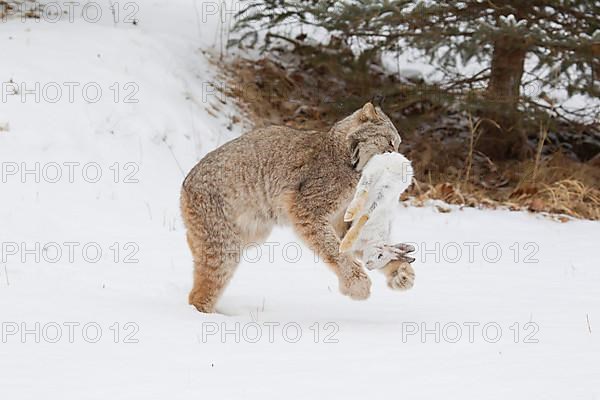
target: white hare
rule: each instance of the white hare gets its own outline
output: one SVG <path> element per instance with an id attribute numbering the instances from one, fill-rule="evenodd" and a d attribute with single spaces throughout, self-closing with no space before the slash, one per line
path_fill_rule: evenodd
<path id="1" fill-rule="evenodd" d="M 354 222 L 340 244 L 340 252 L 353 252 L 360 254 L 365 267 L 370 270 L 384 268 L 390 261 L 397 260 L 404 261 L 409 267 L 414 258 L 405 254 L 414 251 L 413 247 L 405 244 L 391 245 L 390 240 L 391 226 L 395 208 L 399 200 L 399 196 L 410 186 L 413 176 L 413 169 L 409 160 L 399 153 L 384 153 L 372 157 L 364 168 L 353 199 L 348 207 L 344 217 L 345 222 Z"/>

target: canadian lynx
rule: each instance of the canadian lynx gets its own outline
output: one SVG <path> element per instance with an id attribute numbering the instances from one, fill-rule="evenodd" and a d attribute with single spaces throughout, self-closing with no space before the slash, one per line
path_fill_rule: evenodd
<path id="1" fill-rule="evenodd" d="M 354 255 L 339 252 L 340 240 L 345 234 L 348 225 L 343 218 L 347 206 L 353 197 L 362 169 L 373 155 L 398 150 L 401 139 L 390 119 L 379 109 L 368 103 L 360 109 L 334 125 L 328 132 L 296 130 L 288 127 L 277 126 L 254 130 L 227 143 L 208 154 L 193 168 L 184 181 L 181 194 L 181 209 L 194 262 L 194 282 L 188 301 L 202 312 L 212 312 L 219 297 L 232 276 L 240 260 L 240 254 L 245 244 L 261 242 L 266 239 L 275 224 L 291 224 L 297 233 L 338 276 L 340 292 L 357 300 L 369 298 L 371 281 Z M 396 274 L 395 267 L 381 269 L 387 274 Z"/>

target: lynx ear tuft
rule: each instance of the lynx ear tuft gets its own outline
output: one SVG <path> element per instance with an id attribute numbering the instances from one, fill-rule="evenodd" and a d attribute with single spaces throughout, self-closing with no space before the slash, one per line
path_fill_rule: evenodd
<path id="1" fill-rule="evenodd" d="M 364 122 L 377 120 L 378 116 L 377 113 L 375 109 L 375 108 L 371 102 L 367 102 L 363 107 L 361 110 L 360 115 L 360 120 Z"/>

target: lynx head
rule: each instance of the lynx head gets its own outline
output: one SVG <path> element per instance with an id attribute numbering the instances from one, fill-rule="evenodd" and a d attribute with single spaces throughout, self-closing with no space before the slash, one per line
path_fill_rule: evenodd
<path id="1" fill-rule="evenodd" d="M 389 118 L 379 107 L 374 107 L 372 103 L 368 102 L 363 107 L 344 119 L 336 123 L 333 128 L 334 134 L 341 135 L 347 145 L 353 167 L 360 172 L 373 155 L 380 154 L 387 152 L 397 152 L 401 139 L 398 132 Z"/>

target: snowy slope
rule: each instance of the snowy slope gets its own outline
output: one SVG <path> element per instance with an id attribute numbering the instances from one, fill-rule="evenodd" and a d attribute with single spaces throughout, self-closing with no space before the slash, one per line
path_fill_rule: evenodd
<path id="1" fill-rule="evenodd" d="M 33 23 L 10 20 L 0 24 L 3 61 L 0 65 L 0 80 L 32 88 L 56 82 L 68 93 L 63 83 L 95 84 L 103 93 L 97 103 L 87 103 L 78 89 L 72 99 L 50 103 L 50 91 L 37 102 L 33 96 L 7 96 L 0 106 L 0 181 L 0 383 L 2 398 L 131 399 L 179 399 L 205 395 L 223 399 L 399 397 L 418 398 L 600 398 L 600 271 L 595 253 L 600 235 L 599 223 L 579 221 L 562 224 L 526 214 L 466 209 L 441 215 L 432 208 L 415 209 L 398 206 L 394 239 L 417 244 L 416 286 L 406 294 L 388 290 L 382 276 L 373 273 L 372 299 L 356 303 L 338 294 L 335 276 L 286 228 L 277 229 L 263 246 L 250 248 L 218 307 L 222 314 L 202 315 L 186 304 L 191 278 L 191 260 L 178 210 L 179 187 L 185 173 L 208 151 L 241 133 L 239 128 L 227 129 L 235 110 L 230 101 L 223 105 L 208 83 L 220 80 L 218 70 L 207 58 L 219 56 L 220 28 L 205 2 L 157 1 L 140 3 L 135 15 L 138 24 L 114 23 L 107 8 L 97 24 L 83 20 Z M 115 102 L 115 85 L 121 90 Z"/>

